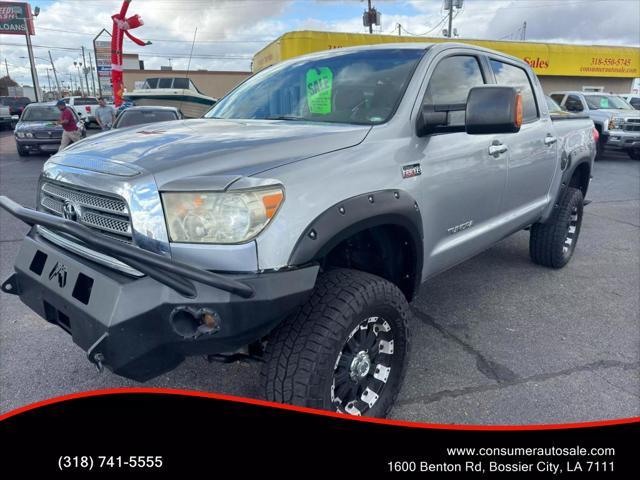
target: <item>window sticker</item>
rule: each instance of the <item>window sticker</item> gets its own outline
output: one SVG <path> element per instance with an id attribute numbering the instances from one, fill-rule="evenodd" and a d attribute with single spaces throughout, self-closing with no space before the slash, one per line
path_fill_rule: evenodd
<path id="1" fill-rule="evenodd" d="M 332 90 L 333 72 L 327 67 L 321 67 L 317 69 L 313 68 L 306 72 L 307 102 L 310 113 L 315 114 L 327 115 L 331 113 L 332 109 L 331 98 L 332 100 Z"/>
<path id="2" fill-rule="evenodd" d="M 606 97 L 602 97 L 600 100 L 600 108 L 609 108 L 609 102 L 607 98 Z"/>

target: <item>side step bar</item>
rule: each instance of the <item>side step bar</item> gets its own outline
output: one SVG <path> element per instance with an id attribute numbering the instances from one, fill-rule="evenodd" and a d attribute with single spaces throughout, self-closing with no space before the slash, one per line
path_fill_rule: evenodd
<path id="1" fill-rule="evenodd" d="M 54 231 L 69 234 L 81 240 L 97 251 L 113 257 L 125 263 L 183 295 L 189 297 L 197 297 L 197 290 L 192 281 L 198 282 L 247 298 L 253 297 L 254 289 L 248 284 L 177 261 L 168 259 L 162 256 L 140 248 L 120 242 L 98 233 L 81 224 L 56 216 L 24 207 L 5 196 L 0 196 L 0 207 L 30 226 L 40 225 Z"/>

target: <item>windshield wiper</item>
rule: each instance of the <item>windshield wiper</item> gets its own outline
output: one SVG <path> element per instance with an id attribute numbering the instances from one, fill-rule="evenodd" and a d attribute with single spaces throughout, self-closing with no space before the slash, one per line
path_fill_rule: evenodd
<path id="1" fill-rule="evenodd" d="M 274 116 L 268 116 L 263 118 L 263 119 L 270 120 L 278 120 L 297 121 L 303 121 L 307 120 L 306 118 L 298 116 L 286 115 L 278 115 Z"/>

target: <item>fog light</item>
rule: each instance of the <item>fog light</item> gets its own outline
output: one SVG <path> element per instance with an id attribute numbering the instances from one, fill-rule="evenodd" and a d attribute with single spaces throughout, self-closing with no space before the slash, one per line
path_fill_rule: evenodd
<path id="1" fill-rule="evenodd" d="M 175 308 L 170 316 L 170 323 L 175 333 L 184 338 L 196 338 L 200 336 L 215 333 L 220 329 L 220 318 L 217 313 L 207 308 L 196 309 L 191 307 L 183 306 Z"/>

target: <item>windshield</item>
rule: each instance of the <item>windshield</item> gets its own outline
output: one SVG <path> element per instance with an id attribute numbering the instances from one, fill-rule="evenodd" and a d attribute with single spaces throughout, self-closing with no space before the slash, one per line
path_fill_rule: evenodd
<path id="1" fill-rule="evenodd" d="M 20 121 L 59 121 L 61 114 L 57 107 L 53 106 L 39 106 L 37 107 L 27 107 L 23 113 Z"/>
<path id="2" fill-rule="evenodd" d="M 205 118 L 302 120 L 319 122 L 364 124 L 371 125 L 385 122 L 394 112 L 417 64 L 424 53 L 423 49 L 407 49 L 399 48 L 336 54 L 324 57 L 287 62 L 267 69 L 250 78 L 224 98 L 206 114 Z"/>
<path id="3" fill-rule="evenodd" d="M 631 110 L 634 108 L 621 98 L 613 95 L 585 95 L 586 101 L 590 109 L 616 109 Z"/>
<path id="4" fill-rule="evenodd" d="M 555 100 L 545 95 L 545 99 L 548 107 L 549 113 L 566 113 Z"/>
<path id="5" fill-rule="evenodd" d="M 120 115 L 116 124 L 116 128 L 120 128 L 156 122 L 176 120 L 177 118 L 176 114 L 171 111 L 139 111 L 125 110 Z"/>

